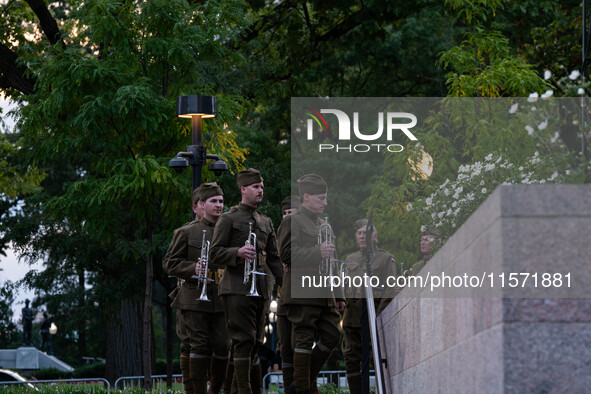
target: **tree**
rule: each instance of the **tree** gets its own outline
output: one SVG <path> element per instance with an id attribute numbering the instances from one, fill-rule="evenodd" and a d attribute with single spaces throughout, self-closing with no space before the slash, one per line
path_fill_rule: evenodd
<path id="1" fill-rule="evenodd" d="M 243 152 L 234 144 L 232 133 L 222 132 L 221 124 L 231 123 L 241 111 L 240 99 L 223 93 L 228 90 L 224 76 L 232 71 L 231 65 L 240 55 L 230 50 L 217 38 L 225 35 L 226 30 L 241 23 L 241 3 L 213 2 L 192 5 L 182 1 L 152 1 L 140 4 L 98 0 L 84 3 L 70 3 L 68 34 L 55 35 L 43 18 L 52 19 L 51 13 L 40 18 L 41 26 L 50 43 L 39 43 L 44 55 L 18 47 L 19 58 L 25 60 L 35 78 L 32 90 L 24 71 L 12 79 L 7 77 L 4 82 L 28 95 L 12 94 L 21 102 L 19 129 L 23 138 L 21 150 L 28 163 L 50 168 L 65 160 L 75 169 L 78 178 L 64 185 L 60 193 L 47 197 L 42 214 L 54 219 L 56 227 L 79 236 L 86 235 L 104 251 L 94 263 L 99 267 L 97 274 L 109 289 L 102 294 L 103 307 L 112 306 L 106 312 L 119 317 L 111 320 L 107 337 L 108 378 L 112 379 L 118 374 L 137 374 L 141 365 L 149 388 L 152 363 L 151 326 L 153 267 L 159 245 L 178 223 L 189 200 L 187 178 L 172 174 L 167 167 L 168 159 L 182 148 L 189 127 L 174 117 L 174 99 L 185 92 L 215 93 L 220 99 L 218 119 L 206 125 L 205 135 L 211 149 L 237 166 Z M 65 260 L 52 261 L 52 269 L 64 266 Z M 145 288 L 143 300 L 136 292 L 136 288 Z M 42 11 L 35 4 L 30 4 L 38 16 Z"/>

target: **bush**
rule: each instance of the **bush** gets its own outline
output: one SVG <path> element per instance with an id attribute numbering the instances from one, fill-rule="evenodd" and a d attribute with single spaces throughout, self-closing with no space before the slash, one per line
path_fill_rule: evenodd
<path id="1" fill-rule="evenodd" d="M 74 370 L 72 374 L 74 378 L 105 378 L 105 362 L 100 362 L 80 367 Z"/>
<path id="2" fill-rule="evenodd" d="M 72 378 L 72 372 L 64 371 L 59 370 L 55 368 L 45 368 L 37 371 L 32 374 L 37 380 L 45 380 L 64 379 L 68 379 Z"/>
<path id="3" fill-rule="evenodd" d="M 166 366 L 167 368 L 166 360 L 162 359 L 158 359 L 157 361 L 156 359 L 156 366 L 154 374 L 159 375 L 166 375 Z M 179 358 L 172 360 L 173 366 L 173 374 L 181 374 Z"/>

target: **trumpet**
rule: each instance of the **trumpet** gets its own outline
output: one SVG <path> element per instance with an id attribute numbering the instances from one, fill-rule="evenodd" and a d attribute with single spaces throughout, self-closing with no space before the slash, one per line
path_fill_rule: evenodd
<path id="1" fill-rule="evenodd" d="M 214 280 L 207 277 L 209 260 L 208 257 L 209 253 L 210 241 L 206 241 L 206 236 L 207 230 L 203 230 L 202 246 L 200 260 L 201 264 L 205 264 L 205 272 L 204 276 L 193 276 L 202 282 L 202 289 L 201 294 L 199 298 L 196 299 L 199 301 L 207 301 L 207 302 L 211 301 L 207 296 L 207 282 Z"/>
<path id="2" fill-rule="evenodd" d="M 257 290 L 256 285 L 256 275 L 268 275 L 265 273 L 256 271 L 257 266 L 256 247 L 256 243 L 257 239 L 256 234 L 253 230 L 253 223 L 249 221 L 249 232 L 247 240 L 245 241 L 245 245 L 250 245 L 254 246 L 255 250 L 255 255 L 254 259 L 245 259 L 243 283 L 246 285 L 250 279 L 251 283 L 251 287 L 249 293 L 246 295 L 256 297 L 260 296 Z"/>
<path id="3" fill-rule="evenodd" d="M 332 228 L 328 221 L 328 217 L 325 217 L 325 221 L 319 226 L 318 235 L 318 246 L 324 243 L 331 244 L 333 243 L 332 236 Z M 324 275 L 328 274 L 332 277 L 332 269 L 331 258 L 322 258 L 322 259 L 319 265 L 319 274 Z"/>

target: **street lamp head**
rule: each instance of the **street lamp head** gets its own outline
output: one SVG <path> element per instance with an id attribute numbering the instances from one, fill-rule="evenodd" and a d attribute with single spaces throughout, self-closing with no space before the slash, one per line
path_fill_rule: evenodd
<path id="1" fill-rule="evenodd" d="M 217 176 L 221 176 L 223 172 L 228 170 L 229 168 L 227 164 L 222 160 L 216 160 L 212 162 L 211 162 L 208 168 L 211 171 Z"/>
<path id="2" fill-rule="evenodd" d="M 171 159 L 169 163 L 169 167 L 173 168 L 176 172 L 180 173 L 186 168 L 190 165 L 189 164 L 188 160 L 182 157 L 176 157 L 172 159 Z"/>
<path id="3" fill-rule="evenodd" d="M 189 96 L 181 96 L 177 98 L 177 116 L 183 118 L 191 118 L 194 116 L 199 116 L 202 118 L 211 118 L 217 115 L 217 96 L 188 95 Z"/>

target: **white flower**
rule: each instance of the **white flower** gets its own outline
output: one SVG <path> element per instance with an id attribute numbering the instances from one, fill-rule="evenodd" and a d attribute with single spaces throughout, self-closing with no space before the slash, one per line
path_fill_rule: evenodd
<path id="1" fill-rule="evenodd" d="M 557 142 L 559 137 L 559 133 L 557 132 L 555 132 L 554 136 L 550 139 L 550 143 L 555 143 Z"/>
<path id="2" fill-rule="evenodd" d="M 445 188 L 444 191 L 445 196 L 449 196 L 450 192 L 448 188 Z"/>
<path id="3" fill-rule="evenodd" d="M 521 172 L 525 169 L 523 168 L 525 167 L 521 166 L 517 169 Z"/>
<path id="4" fill-rule="evenodd" d="M 543 129 L 547 128 L 548 124 L 548 120 L 545 120 L 545 121 L 541 123 L 537 126 L 539 130 L 545 130 Z"/>
<path id="5" fill-rule="evenodd" d="M 536 102 L 539 96 L 537 92 L 533 92 L 535 93 L 531 93 L 528 98 L 528 102 Z"/>
<path id="6" fill-rule="evenodd" d="M 484 180 L 481 180 L 480 184 L 482 187 L 485 183 Z"/>
<path id="7" fill-rule="evenodd" d="M 432 199 L 433 198 L 429 197 L 425 200 L 426 205 L 429 206 L 432 204 Z"/>
<path id="8" fill-rule="evenodd" d="M 452 197 L 455 199 L 458 199 L 459 197 L 459 193 L 456 192 Z"/>
<path id="9" fill-rule="evenodd" d="M 435 223 L 435 227 L 439 227 L 443 224 L 442 223 L 440 220 L 436 225 Z"/>
<path id="10" fill-rule="evenodd" d="M 467 195 L 467 199 L 471 201 L 474 200 L 474 193 L 470 193 Z"/>
<path id="11" fill-rule="evenodd" d="M 488 154 L 485 158 L 485 161 L 491 161 L 493 157 L 493 154 L 492 153 Z"/>
<path id="12" fill-rule="evenodd" d="M 412 204 L 410 203 L 409 202 L 406 206 L 407 211 L 411 211 L 412 209 Z"/>
<path id="13" fill-rule="evenodd" d="M 533 127 L 529 126 L 531 125 L 526 125 L 525 128 L 528 133 L 528 135 L 533 135 L 534 131 Z"/>
<path id="14" fill-rule="evenodd" d="M 452 209 L 450 208 L 446 211 L 446 215 L 449 216 L 452 214 Z"/>
<path id="15" fill-rule="evenodd" d="M 436 215 L 435 213 L 431 213 L 432 220 L 433 219 L 435 219 Z"/>
<path id="16" fill-rule="evenodd" d="M 473 171 L 471 175 L 472 177 L 480 175 L 481 172 L 480 169 L 476 169 L 478 170 Z"/>
<path id="17" fill-rule="evenodd" d="M 455 208 L 456 208 L 458 203 L 456 202 L 458 201 L 454 201 L 452 204 L 452 207 Z"/>
<path id="18" fill-rule="evenodd" d="M 551 181 L 552 181 L 558 177 L 558 173 L 559 172 L 555 171 L 554 172 L 548 180 Z"/>
<path id="19" fill-rule="evenodd" d="M 513 104 L 510 108 L 509 111 L 510 114 L 515 114 L 517 112 L 518 108 L 518 103 Z"/>
<path id="20" fill-rule="evenodd" d="M 550 70 L 545 70 L 544 73 L 544 79 L 547 80 L 551 78 L 552 74 Z"/>
<path id="21" fill-rule="evenodd" d="M 458 208 L 454 211 L 454 215 L 457 216 L 460 212 L 460 208 Z"/>
<path id="22" fill-rule="evenodd" d="M 541 184 L 543 184 L 547 182 L 545 181 L 547 180 L 543 179 L 538 182 Z"/>
<path id="23" fill-rule="evenodd" d="M 494 169 L 495 168 L 495 164 L 491 163 L 489 163 L 485 165 L 485 171 L 490 171 Z"/>
<path id="24" fill-rule="evenodd" d="M 581 73 L 577 70 L 573 70 L 568 77 L 570 80 L 574 80 L 578 78 L 579 78 L 580 74 Z"/>
<path id="25" fill-rule="evenodd" d="M 541 95 L 542 100 L 543 99 L 546 99 L 552 96 L 553 94 L 553 90 L 547 90 L 546 92 Z"/>
<path id="26" fill-rule="evenodd" d="M 579 88 L 577 91 L 578 96 L 579 95 L 583 95 L 585 94 L 585 90 L 583 88 Z"/>
<path id="27" fill-rule="evenodd" d="M 487 190 L 486 188 L 482 188 L 481 193 L 484 194 L 488 191 Z"/>
<path id="28" fill-rule="evenodd" d="M 422 225 L 420 229 L 421 233 L 424 233 L 426 230 L 426 226 L 424 225 Z"/>
<path id="29" fill-rule="evenodd" d="M 461 193 L 463 191 L 463 187 L 461 186 L 460 186 L 454 190 L 458 193 Z"/>
<path id="30" fill-rule="evenodd" d="M 443 212 L 440 212 L 437 214 L 438 218 L 442 219 L 441 218 L 445 215 L 445 212 L 441 211 Z"/>

